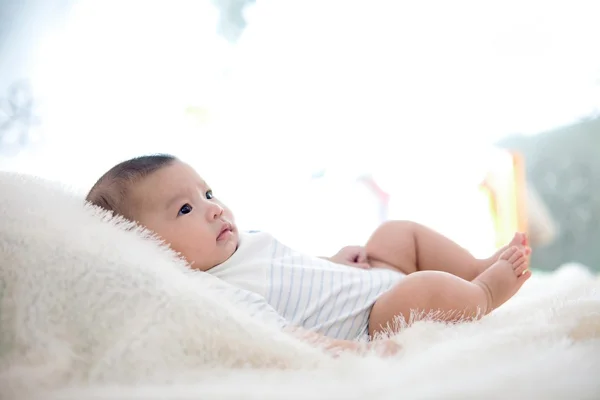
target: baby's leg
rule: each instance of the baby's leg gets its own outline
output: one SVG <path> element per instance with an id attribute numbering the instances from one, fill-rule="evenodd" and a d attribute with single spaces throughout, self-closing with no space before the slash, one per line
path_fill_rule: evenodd
<path id="1" fill-rule="evenodd" d="M 366 246 L 366 251 L 370 264 L 374 267 L 384 267 L 396 269 L 406 274 L 427 270 L 447 272 L 470 281 L 476 277 L 495 262 L 503 251 L 510 246 L 527 246 L 525 234 L 517 233 L 510 244 L 488 259 L 476 259 L 468 251 L 444 236 L 422 225 L 408 221 L 390 221 L 383 224 L 373 233 Z"/>
<path id="2" fill-rule="evenodd" d="M 501 254 L 500 259 L 475 279 L 470 282 L 448 273 L 439 271 L 424 271 L 411 274 L 404 278 L 394 287 L 380 297 L 372 308 L 369 321 L 369 332 L 372 336 L 387 329 L 394 328 L 393 323 L 395 316 L 401 316 L 407 323 L 411 312 L 437 312 L 437 318 L 447 321 L 455 321 L 483 316 L 504 303 L 518 291 L 522 285 L 531 275 L 527 269 L 528 261 L 524 251 L 516 247 L 511 247 Z"/>

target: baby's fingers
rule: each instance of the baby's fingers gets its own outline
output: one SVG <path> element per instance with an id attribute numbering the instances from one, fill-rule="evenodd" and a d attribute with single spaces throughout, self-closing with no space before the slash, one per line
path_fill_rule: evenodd
<path id="1" fill-rule="evenodd" d="M 359 248 L 358 253 L 356 259 L 357 262 L 363 264 L 367 264 L 367 259 L 368 259 L 366 251 L 364 247 L 360 247 L 362 248 Z"/>

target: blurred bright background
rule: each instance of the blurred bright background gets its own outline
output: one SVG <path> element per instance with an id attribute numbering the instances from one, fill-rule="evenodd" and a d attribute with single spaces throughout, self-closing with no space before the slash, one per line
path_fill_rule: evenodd
<path id="1" fill-rule="evenodd" d="M 594 192 L 594 182 L 600 182 L 600 121 L 596 118 L 600 109 L 600 32 L 598 2 L 493 1 L 211 0 L 136 1 L 132 0 L 0 0 L 0 169 L 24 172 L 63 182 L 84 194 L 109 167 L 128 158 L 149 153 L 171 153 L 193 165 L 234 212 L 242 229 L 268 230 L 296 248 L 326 256 L 349 244 L 362 244 L 377 225 L 384 219 L 412 219 L 442 231 L 479 256 L 494 250 L 495 238 L 487 200 L 481 197 L 480 184 L 506 147 L 524 156 L 529 193 L 530 221 L 543 209 L 552 234 L 540 242 L 533 265 L 550 270 L 569 260 L 600 268 L 600 189 Z"/>

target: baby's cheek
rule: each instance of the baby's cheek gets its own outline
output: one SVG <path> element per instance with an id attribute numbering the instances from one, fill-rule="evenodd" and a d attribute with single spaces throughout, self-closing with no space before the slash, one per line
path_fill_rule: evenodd
<path id="1" fill-rule="evenodd" d="M 176 251 L 180 253 L 187 259 L 193 259 L 197 257 L 198 247 L 198 241 L 193 239 L 195 238 L 191 235 L 179 235 L 172 240 L 172 248 Z"/>
<path id="2" fill-rule="evenodd" d="M 229 222 L 233 223 L 234 221 L 234 216 L 231 210 L 222 204 L 221 205 L 223 208 L 223 213 L 225 217 Z"/>

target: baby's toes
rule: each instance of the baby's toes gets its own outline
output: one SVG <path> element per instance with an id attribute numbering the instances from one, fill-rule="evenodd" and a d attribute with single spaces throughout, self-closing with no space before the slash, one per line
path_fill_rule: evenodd
<path id="1" fill-rule="evenodd" d="M 518 244 L 522 246 L 526 246 L 527 244 L 527 237 L 525 233 L 520 232 L 518 233 L 517 234 L 518 240 Z"/>
<path id="2" fill-rule="evenodd" d="M 529 241 L 528 237 L 526 233 L 522 233 L 522 240 L 521 244 L 524 246 L 528 246 L 529 245 Z"/>
<path id="3" fill-rule="evenodd" d="M 526 280 L 530 278 L 532 274 L 530 270 L 526 269 L 525 269 L 523 273 L 517 278 L 517 283 L 518 285 L 522 285 Z"/>
<path id="4" fill-rule="evenodd" d="M 503 260 L 505 260 L 511 262 L 510 260 L 518 250 L 519 249 L 515 246 L 512 246 L 507 249 L 500 255 L 500 259 Z"/>
<path id="5" fill-rule="evenodd" d="M 528 264 L 524 258 L 517 260 L 517 262 L 513 264 L 513 269 L 516 275 L 517 276 L 521 276 L 528 268 Z"/>
<path id="6" fill-rule="evenodd" d="M 520 249 L 516 249 L 516 251 L 512 254 L 508 260 L 508 261 L 514 265 L 518 260 L 523 259 L 524 259 L 525 256 L 522 250 Z"/>

